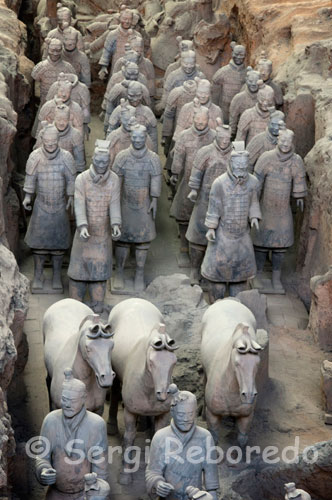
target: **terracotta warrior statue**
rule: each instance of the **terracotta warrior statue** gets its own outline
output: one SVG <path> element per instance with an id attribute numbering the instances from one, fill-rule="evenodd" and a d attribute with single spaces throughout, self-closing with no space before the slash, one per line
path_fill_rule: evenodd
<path id="1" fill-rule="evenodd" d="M 121 113 L 121 126 L 113 131 L 107 136 L 107 140 L 109 141 L 110 145 L 109 149 L 110 153 L 110 168 L 112 168 L 116 155 L 121 151 L 130 147 L 131 143 L 131 135 L 130 135 L 132 127 L 137 124 L 135 113 L 136 109 L 132 106 L 130 106 L 128 102 L 121 98 Z M 146 145 L 148 149 L 153 150 L 154 148 L 153 143 L 151 139 L 148 134 L 147 138 Z"/>
<path id="2" fill-rule="evenodd" d="M 196 77 L 205 78 L 202 72 L 197 68 L 196 63 L 196 55 L 193 50 L 189 50 L 181 53 L 181 64 L 179 68 L 169 74 L 164 84 L 163 93 L 161 101 L 158 105 L 160 110 L 164 110 L 166 105 L 167 99 L 170 93 L 174 88 L 182 86 L 185 81 L 192 80 Z"/>
<path id="3" fill-rule="evenodd" d="M 61 81 L 70 81 L 72 85 L 71 96 L 71 100 L 77 102 L 83 110 L 84 124 L 84 129 L 86 133 L 89 133 L 88 125 L 91 121 L 90 106 L 90 92 L 87 86 L 83 83 L 79 81 L 77 75 L 71 74 L 60 73 L 58 77 L 57 81 L 52 84 L 47 94 L 46 100 L 48 101 L 52 99 L 57 96 L 59 86 Z"/>
<path id="4" fill-rule="evenodd" d="M 49 42 L 48 54 L 47 58 L 36 65 L 32 71 L 31 76 L 36 82 L 40 82 L 40 103 L 39 110 L 47 100 L 47 94 L 52 84 L 58 80 L 58 77 L 61 72 L 68 73 L 76 75 L 76 72 L 72 65 L 68 62 L 63 60 L 62 52 L 63 48 L 62 42 L 55 38 Z"/>
<path id="5" fill-rule="evenodd" d="M 131 146 L 117 155 L 113 165 L 113 170 L 120 178 L 122 184 L 121 193 L 122 231 L 121 237 L 115 248 L 116 262 L 116 274 L 113 288 L 124 289 L 124 267 L 131 243 L 135 245 L 136 265 L 136 270 L 134 286 L 136 291 L 141 291 L 145 288 L 144 277 L 144 268 L 150 243 L 156 236 L 155 220 L 157 209 L 157 201 L 161 193 L 162 176 L 160 160 L 157 154 L 151 151 L 146 147 L 147 135 L 147 128 L 139 124 L 131 128 Z"/>
<path id="6" fill-rule="evenodd" d="M 91 74 L 90 63 L 88 58 L 86 54 L 78 49 L 78 44 L 79 32 L 71 26 L 63 30 L 64 37 L 63 42 L 64 51 L 63 49 L 63 56 L 64 60 L 69 62 L 73 66 L 80 81 L 90 88 L 91 84 Z"/>
<path id="7" fill-rule="evenodd" d="M 254 250 L 249 228 L 248 221 L 252 227 L 258 227 L 258 220 L 262 218 L 257 195 L 258 182 L 254 176 L 248 173 L 249 155 L 245 150 L 243 142 L 233 143 L 235 150 L 231 154 L 229 165 L 227 172 L 218 177 L 213 183 L 210 192 L 208 209 L 205 221 L 205 225 L 208 229 L 206 236 L 208 244 L 201 270 L 202 276 L 210 281 L 210 298 L 212 302 L 225 296 L 227 283 L 229 283 L 229 296 L 235 296 L 247 287 L 247 280 L 254 277 L 256 273 L 256 267 Z"/>
<path id="8" fill-rule="evenodd" d="M 110 500 L 110 487 L 108 483 L 103 479 L 99 478 L 96 472 L 85 474 L 84 478 L 85 484 L 84 493 L 85 491 L 84 500 Z"/>
<path id="9" fill-rule="evenodd" d="M 221 111 L 220 107 L 212 103 L 211 98 L 211 85 L 209 81 L 205 79 L 201 79 L 197 77 L 195 78 L 196 86 L 196 97 L 201 105 L 207 107 L 209 110 L 209 126 L 211 129 L 215 129 L 217 125 L 217 119 L 219 118 L 223 121 L 222 111 Z M 195 107 L 194 99 L 193 101 L 184 105 L 181 110 L 179 114 L 174 135 L 174 141 L 176 141 L 181 132 L 186 129 L 190 128 L 193 122 L 193 118 Z"/>
<path id="10" fill-rule="evenodd" d="M 59 2 L 57 12 L 57 27 L 49 32 L 47 35 L 47 40 L 55 39 L 59 39 L 63 44 L 64 40 L 64 31 L 67 27 L 71 27 L 72 21 L 72 14 L 70 9 L 61 5 Z M 82 35 L 79 31 L 74 28 L 77 33 L 77 46 L 78 50 L 83 51 L 84 49 L 84 43 Z M 49 44 L 45 43 L 43 50 L 43 54 L 42 59 L 44 59 L 48 56 L 48 52 Z"/>
<path id="11" fill-rule="evenodd" d="M 77 499 L 84 498 L 86 482 L 85 476 L 89 473 L 95 473 L 98 480 L 107 481 L 108 475 L 107 451 L 108 447 L 106 425 L 101 416 L 86 410 L 85 402 L 87 397 L 85 383 L 73 377 L 72 369 L 66 369 L 65 374 L 65 379 L 62 386 L 62 396 L 61 400 L 62 408 L 51 412 L 45 417 L 40 432 L 40 437 L 44 440 L 40 442 L 41 457 L 36 457 L 36 475 L 40 484 L 48 487 L 46 500 Z M 45 439 L 49 447 L 46 449 Z M 88 459 L 92 456 L 94 460 Z"/>
<path id="12" fill-rule="evenodd" d="M 267 52 L 263 51 L 257 65 L 257 70 L 260 74 L 262 79 L 266 85 L 268 85 L 274 90 L 275 96 L 275 103 L 277 108 L 281 108 L 283 105 L 283 95 L 282 90 L 279 84 L 274 81 L 271 77 L 273 69 L 272 61 L 267 58 L 266 53 Z"/>
<path id="13" fill-rule="evenodd" d="M 25 240 L 28 246 L 32 249 L 34 260 L 34 277 L 32 285 L 32 294 L 44 289 L 44 278 L 43 274 L 44 266 L 47 255 L 52 255 L 53 273 L 52 289 L 49 293 L 62 293 L 63 289 L 61 278 L 61 272 L 63 256 L 71 243 L 70 225 L 67 210 L 73 207 L 74 186 L 76 173 L 76 168 L 72 155 L 59 147 L 59 133 L 54 125 L 46 125 L 42 132 L 42 146 L 31 153 L 26 166 L 26 174 L 24 186 L 25 197 L 23 203 L 24 208 L 32 212 Z M 31 205 L 34 195 L 36 195 L 32 211 Z"/>
<path id="14" fill-rule="evenodd" d="M 105 133 L 107 133 L 109 121 L 111 116 L 113 112 L 120 103 L 121 98 L 129 99 L 128 95 L 128 91 L 129 83 L 136 80 L 128 80 L 124 79 L 122 82 L 117 84 L 112 87 L 109 93 L 105 94 L 104 101 L 105 108 L 104 127 Z M 139 82 L 136 82 L 141 85 L 140 89 L 142 93 L 142 101 L 146 106 L 150 107 L 151 103 L 149 93 L 147 87 Z M 135 71 L 137 70 L 136 77 L 138 76 L 138 72 L 137 65 Z M 134 65 L 134 63 L 129 63 L 130 67 Z"/>
<path id="15" fill-rule="evenodd" d="M 144 88 L 139 82 L 133 81 L 128 82 L 127 97 L 129 104 L 135 108 L 135 117 L 138 123 L 145 126 L 150 137 L 153 143 L 153 151 L 157 153 L 158 151 L 158 144 L 157 121 L 151 109 L 147 106 L 143 104 L 143 100 Z M 113 112 L 109 120 L 108 133 L 116 129 L 121 126 L 121 105 L 118 105 Z"/>
<path id="16" fill-rule="evenodd" d="M 52 99 L 44 104 L 41 109 L 38 118 L 39 122 L 36 133 L 36 138 L 41 130 L 41 121 L 46 121 L 52 124 L 54 120 L 56 107 L 60 104 L 65 104 L 70 110 L 70 124 L 77 129 L 83 137 L 86 132 L 84 129 L 84 120 L 83 111 L 79 104 L 71 99 L 72 85 L 70 81 L 61 81 L 58 86 L 57 95 Z"/>
<path id="17" fill-rule="evenodd" d="M 259 89 L 257 95 L 257 103 L 251 108 L 246 110 L 241 116 L 238 125 L 236 140 L 239 141 L 244 141 L 247 146 L 253 138 L 260 133 L 264 132 L 269 122 L 271 112 L 275 110 L 274 106 L 275 102 L 273 89 L 269 86 L 266 85 L 259 79 Z"/>
<path id="18" fill-rule="evenodd" d="M 147 87 L 148 87 L 148 83 L 147 79 L 139 70 L 138 64 L 134 61 L 124 61 L 119 71 L 113 73 L 107 84 L 106 93 L 109 93 L 114 85 L 120 83 L 124 80 L 134 81 L 138 81 Z"/>
<path id="19" fill-rule="evenodd" d="M 129 42 L 129 38 L 134 32 L 135 36 L 141 36 L 138 32 L 131 29 L 133 22 L 133 18 L 134 12 L 125 6 L 121 6 L 120 19 L 120 23 L 118 27 L 110 31 L 105 41 L 102 55 L 99 61 L 101 68 L 99 72 L 99 79 L 104 80 L 108 73 L 108 68 L 111 61 L 111 75 L 113 72 L 114 66 L 117 60 L 125 54 L 125 45 Z"/>
<path id="20" fill-rule="evenodd" d="M 209 120 L 209 109 L 199 105 L 199 101 L 196 101 L 197 108 L 194 117 L 192 126 L 180 134 L 176 142 L 173 161 L 171 169 L 172 175 L 170 182 L 174 185 L 178 184 L 177 190 L 171 206 L 170 215 L 175 218 L 179 228 L 181 246 L 179 258 L 179 263 L 180 267 L 190 267 L 189 256 L 189 245 L 185 236 L 193 208 L 193 204 L 188 197 L 190 188 L 188 184 L 192 169 L 194 160 L 198 152 L 202 147 L 212 143 L 216 133 L 210 129 L 208 124 Z"/>
<path id="21" fill-rule="evenodd" d="M 112 239 L 118 239 L 121 235 L 120 184 L 117 175 L 110 170 L 109 142 L 97 140 L 90 168 L 78 176 L 75 183 L 75 214 L 77 227 L 73 243 L 68 271 L 69 280 L 69 293 L 70 297 L 83 302 L 88 287 L 92 309 L 97 313 L 102 312 L 106 290 L 106 282 L 111 277 L 112 269 Z"/>
<path id="22" fill-rule="evenodd" d="M 209 431 L 196 425 L 197 400 L 195 395 L 188 391 L 178 391 L 175 395 L 171 404 L 171 412 L 172 420 L 170 425 L 156 432 L 151 442 L 150 453 L 145 475 L 147 492 L 151 498 L 166 498 L 170 500 L 188 500 L 188 486 L 201 490 L 203 485 L 214 500 L 218 499 L 217 492 L 219 485 L 218 471 L 215 457 L 215 447 L 212 452 L 213 440 Z M 191 461 L 187 460 L 188 453 L 193 446 L 196 450 L 195 459 Z"/>
<path id="23" fill-rule="evenodd" d="M 188 229 L 186 233 L 186 238 L 189 242 L 190 248 L 191 274 L 191 284 L 198 284 L 200 277 L 200 270 L 207 245 L 205 219 L 208 207 L 209 196 L 212 184 L 216 178 L 226 172 L 228 167 L 232 148 L 231 143 L 231 133 L 228 125 L 223 125 L 219 118 L 214 141 L 209 145 L 203 147 L 199 150 L 194 159 L 193 166 L 188 185 L 191 190 L 187 198 L 195 204 L 190 219 Z"/>
<path id="24" fill-rule="evenodd" d="M 247 147 L 247 150 L 249 154 L 249 170 L 252 174 L 257 161 L 264 152 L 272 150 L 276 147 L 278 139 L 279 131 L 282 125 L 284 125 L 284 113 L 278 110 L 272 110 L 268 124 L 266 130 L 255 136 L 250 142 Z"/>
<path id="25" fill-rule="evenodd" d="M 286 493 L 285 496 L 285 500 L 311 500 L 311 496 L 308 493 L 301 489 L 297 489 L 295 484 L 296 483 L 293 482 L 285 484 L 285 489 Z"/>
<path id="26" fill-rule="evenodd" d="M 258 82 L 260 79 L 260 74 L 256 71 L 252 70 L 249 66 L 248 68 L 246 79 L 245 90 L 242 91 L 235 95 L 231 102 L 229 114 L 229 121 L 233 138 L 236 136 L 238 124 L 240 118 L 244 111 L 253 107 L 256 105 L 259 87 Z"/>
<path id="27" fill-rule="evenodd" d="M 64 104 L 58 104 L 55 110 L 54 117 L 54 124 L 58 131 L 59 137 L 59 147 L 71 153 L 74 159 L 76 166 L 76 171 L 79 173 L 85 170 L 85 152 L 82 134 L 70 124 L 70 109 Z M 43 128 L 49 123 L 45 121 L 41 123 L 42 127 L 37 139 L 34 149 L 36 149 L 42 146 L 42 142 Z"/>
<path id="28" fill-rule="evenodd" d="M 285 293 L 280 279 L 282 263 L 287 249 L 294 244 L 293 223 L 293 217 L 290 203 L 291 197 L 295 198 L 297 207 L 303 212 L 304 198 L 307 194 L 306 175 L 303 160 L 294 151 L 293 141 L 294 133 L 287 129 L 280 129 L 276 148 L 263 154 L 256 163 L 254 173 L 259 183 L 259 190 L 263 219 L 259 228 L 255 228 L 252 233 L 256 256 L 257 270 L 258 271 L 255 286 L 259 289 L 263 287 L 260 280 L 268 251 L 272 251 L 272 286 L 275 293 Z"/>
<path id="29" fill-rule="evenodd" d="M 245 82 L 247 70 L 245 66 L 246 50 L 244 46 L 235 44 L 237 42 L 231 42 L 232 52 L 232 58 L 229 64 L 219 69 L 214 75 L 212 81 L 212 96 L 213 102 L 221 107 L 225 123 L 229 124 L 229 110 L 233 97 L 240 92 Z"/>
<path id="30" fill-rule="evenodd" d="M 176 39 L 178 44 L 179 50 L 177 57 L 176 55 L 176 60 L 172 63 L 168 65 L 164 75 L 164 81 L 165 83 L 167 79 L 170 74 L 174 71 L 181 67 L 181 56 L 182 52 L 185 52 L 189 50 L 194 50 L 194 45 L 192 40 L 184 40 L 181 36 L 177 36 Z"/>

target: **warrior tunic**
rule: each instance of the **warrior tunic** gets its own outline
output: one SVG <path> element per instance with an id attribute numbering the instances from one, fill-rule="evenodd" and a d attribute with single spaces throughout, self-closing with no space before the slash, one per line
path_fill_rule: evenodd
<path id="1" fill-rule="evenodd" d="M 229 110 L 231 102 L 234 96 L 240 92 L 245 82 L 247 70 L 243 63 L 238 66 L 231 60 L 229 64 L 219 69 L 212 78 L 212 90 L 213 102 L 221 107 L 225 123 L 229 123 Z"/>
<path id="2" fill-rule="evenodd" d="M 278 137 L 271 135 L 267 128 L 266 131 L 259 134 L 254 137 L 250 142 L 246 148 L 249 154 L 249 167 L 250 173 L 253 173 L 254 168 L 258 160 L 263 153 L 275 149 L 277 143 Z"/>
<path id="3" fill-rule="evenodd" d="M 194 160 L 200 148 L 212 143 L 216 133 L 207 127 L 202 131 L 197 131 L 195 127 L 191 125 L 190 129 L 184 130 L 180 135 L 175 145 L 174 156 L 172 167 L 172 173 L 179 176 L 178 188 L 171 206 L 170 215 L 180 221 L 185 223 L 189 221 L 193 208 L 193 203 L 187 197 L 190 191 L 188 184 L 192 169 Z"/>
<path id="4" fill-rule="evenodd" d="M 205 78 L 205 76 L 196 66 L 196 68 L 191 75 L 189 75 L 183 71 L 182 67 L 179 67 L 178 69 L 169 74 L 167 79 L 164 84 L 163 92 L 162 97 L 160 104 L 161 108 L 164 109 L 166 105 L 167 99 L 170 93 L 174 88 L 179 87 L 183 85 L 185 81 L 193 80 L 197 77 L 201 78 Z"/>
<path id="5" fill-rule="evenodd" d="M 261 194 L 261 205 L 263 218 L 259 230 L 252 229 L 253 243 L 257 246 L 268 248 L 288 248 L 294 243 L 293 220 L 290 202 L 291 195 L 296 199 L 306 197 L 307 190 L 304 165 L 300 156 L 294 153 L 287 154 L 283 154 L 277 148 L 272 151 L 265 152 L 259 159 L 256 164 L 254 173 L 259 182 L 259 190 Z"/>
<path id="6" fill-rule="evenodd" d="M 80 281 L 106 281 L 111 277 L 112 267 L 112 246 L 111 225 L 121 225 L 120 196 L 120 184 L 117 175 L 109 169 L 103 176 L 96 174 L 92 164 L 89 169 L 78 176 L 75 183 L 75 212 L 77 228 L 75 233 L 68 272 L 70 278 Z M 90 237 L 86 240 L 82 240 L 79 235 L 79 229 L 86 224 Z"/>
<path id="7" fill-rule="evenodd" d="M 46 499 L 51 500 L 62 498 L 70 500 L 84 500 L 84 475 L 91 472 L 95 472 L 98 478 L 108 480 L 107 448 L 108 444 L 105 423 L 101 417 L 87 410 L 83 407 L 81 411 L 71 419 L 67 419 L 60 409 L 53 411 L 46 416 L 42 425 L 40 436 L 46 439 L 49 446 L 48 452 L 41 458 L 36 457 L 36 474 L 39 479 L 44 468 L 53 468 L 57 471 L 56 483 L 48 488 Z M 96 449 L 95 460 L 88 460 Z M 71 464 L 71 461 L 77 462 L 82 457 L 81 463 Z M 72 440 L 76 440 L 73 445 Z"/>
<path id="8" fill-rule="evenodd" d="M 195 96 L 196 92 L 196 85 L 194 81 L 190 80 L 185 82 L 182 86 L 174 88 L 169 94 L 167 99 L 164 113 L 163 122 L 162 137 L 172 137 L 174 132 L 179 114 L 183 106 L 188 103 L 192 102 Z"/>
<path id="9" fill-rule="evenodd" d="M 209 491 L 216 491 L 219 487 L 218 471 L 216 461 L 216 451 L 210 431 L 195 425 L 187 433 L 181 433 L 176 427 L 172 421 L 170 425 L 156 432 L 152 440 L 149 458 L 145 474 L 147 490 L 151 498 L 157 499 L 156 489 L 158 481 L 163 481 L 171 484 L 175 489 L 167 496 L 167 500 L 186 500 L 187 496 L 185 491 L 188 486 L 192 486 Z M 195 460 L 189 461 L 190 453 L 195 448 Z"/>
<path id="10" fill-rule="evenodd" d="M 70 63 L 61 59 L 56 62 L 53 62 L 48 58 L 38 63 L 33 69 L 31 75 L 34 80 L 40 82 L 40 109 L 47 99 L 46 98 L 48 92 L 52 84 L 57 81 L 59 74 L 62 72 L 76 75 L 76 71 Z"/>
<path id="11" fill-rule="evenodd" d="M 209 204 L 205 222 L 207 228 L 215 229 L 216 238 L 214 242 L 209 242 L 202 265 L 201 274 L 210 281 L 217 282 L 242 282 L 256 275 L 256 265 L 253 245 L 251 240 L 248 219 L 256 218 L 261 220 L 261 214 L 257 195 L 258 181 L 253 175 L 249 174 L 247 179 L 242 183 L 238 183 L 229 170 L 213 182 L 209 198 Z"/>
<path id="12" fill-rule="evenodd" d="M 188 129 L 193 123 L 195 108 L 194 102 L 189 102 L 183 106 L 179 114 L 177 121 L 175 132 L 173 137 L 175 142 L 182 131 Z M 203 105 L 209 109 L 209 120 L 208 125 L 210 129 L 214 130 L 217 126 L 217 118 L 220 118 L 223 122 L 223 116 L 220 107 L 214 104 L 209 99 L 209 102 Z"/>
<path id="13" fill-rule="evenodd" d="M 64 38 L 65 38 L 63 30 L 62 30 L 58 27 L 56 27 L 56 28 L 52 30 L 47 34 L 47 38 L 52 39 L 57 39 L 64 43 Z M 84 50 L 84 42 L 82 34 L 75 28 L 74 28 L 77 33 L 78 38 L 77 39 L 77 46 L 78 50 Z M 43 50 L 42 59 L 46 59 L 48 51 L 48 47 L 46 43 L 45 44 Z"/>
<path id="14" fill-rule="evenodd" d="M 125 130 L 123 126 L 122 126 L 112 131 L 109 135 L 108 133 L 107 139 L 110 143 L 109 149 L 110 153 L 110 168 L 111 168 L 118 153 L 130 147 L 131 145 L 131 138 L 130 133 Z M 149 135 L 148 135 L 146 140 L 146 144 L 147 148 L 153 151 L 154 147 L 153 143 Z"/>
<path id="15" fill-rule="evenodd" d="M 69 220 L 66 208 L 66 196 L 73 196 L 76 170 L 72 155 L 68 152 L 59 148 L 52 154 L 45 151 L 43 147 L 41 147 L 30 154 L 26 167 L 26 176 L 23 190 L 29 194 L 36 194 L 34 205 L 27 232 L 25 237 L 25 241 L 30 248 L 48 250 L 65 250 L 70 247 L 71 240 Z"/>
<path id="16" fill-rule="evenodd" d="M 214 139 L 213 143 L 200 149 L 194 161 L 193 167 L 189 181 L 189 187 L 199 192 L 191 215 L 186 237 L 189 242 L 198 245 L 207 246 L 206 232 L 205 219 L 208 207 L 209 197 L 212 184 L 217 177 L 226 172 L 230 158 L 230 154 L 232 149 L 231 145 L 226 149 L 222 150 Z"/>
<path id="17" fill-rule="evenodd" d="M 91 85 L 91 72 L 89 59 L 85 53 L 77 49 L 72 50 L 74 51 L 69 52 L 65 50 L 63 52 L 63 56 L 64 60 L 70 63 L 74 68 L 78 76 L 80 81 L 85 84 L 89 88 Z"/>
<path id="18" fill-rule="evenodd" d="M 68 106 L 70 111 L 70 124 L 78 130 L 82 136 L 82 142 L 83 140 L 83 126 L 84 122 L 83 111 L 79 104 L 71 99 L 70 98 L 67 102 L 63 103 Z M 41 122 L 46 121 L 51 124 L 53 123 L 55 117 L 55 113 L 58 103 L 56 98 L 46 102 L 42 107 L 39 114 L 38 121 L 39 121 L 35 137 L 37 137 L 42 127 Z"/>
<path id="19" fill-rule="evenodd" d="M 79 81 L 75 77 L 75 82 L 72 82 L 71 101 L 75 101 L 79 104 L 83 111 L 84 123 L 88 123 L 91 121 L 90 110 L 90 92 L 87 86 L 83 83 Z M 47 94 L 46 100 L 48 101 L 54 98 L 57 94 L 59 83 L 59 81 L 55 81 L 50 88 Z M 71 82 L 72 80 L 71 75 L 68 75 Z"/>
<path id="20" fill-rule="evenodd" d="M 262 111 L 256 102 L 255 106 L 245 111 L 240 118 L 238 125 L 238 128 L 236 138 L 237 141 L 244 141 L 246 145 L 249 145 L 250 141 L 257 135 L 265 130 L 268 125 L 270 118 L 270 111 Z"/>
<path id="21" fill-rule="evenodd" d="M 155 97 L 155 72 L 154 67 L 151 61 L 145 57 L 141 56 L 138 63 L 139 72 L 144 75 L 148 83 L 148 87 L 150 94 L 151 98 Z M 117 60 L 114 66 L 113 73 L 119 72 L 121 69 L 125 61 L 125 57 L 121 57 L 121 58 Z"/>
<path id="22" fill-rule="evenodd" d="M 248 87 L 246 86 L 245 90 L 235 95 L 231 102 L 230 106 L 229 115 L 229 122 L 231 129 L 232 136 L 235 136 L 237 131 L 238 123 L 242 114 L 248 109 L 252 108 L 256 104 L 257 100 L 257 92 L 253 93 L 249 91 Z"/>
<path id="23" fill-rule="evenodd" d="M 137 151 L 131 145 L 129 148 L 121 152 L 117 155 L 113 165 L 113 171 L 119 176 L 122 183 L 121 192 L 121 200 L 122 228 L 120 241 L 130 243 L 143 243 L 152 241 L 156 236 L 155 221 L 152 216 L 152 212 L 148 213 L 152 197 L 158 198 L 161 193 L 162 175 L 160 161 L 158 155 L 146 148 Z"/>
<path id="24" fill-rule="evenodd" d="M 114 73 L 113 72 L 114 66 L 117 60 L 121 57 L 125 55 L 125 47 L 129 42 L 129 37 L 134 36 L 139 37 L 140 35 L 137 31 L 133 30 L 123 29 L 120 25 L 109 32 L 107 36 L 105 41 L 103 50 L 102 55 L 99 61 L 99 65 L 103 66 L 108 67 L 111 59 L 111 70 L 110 74 Z"/>

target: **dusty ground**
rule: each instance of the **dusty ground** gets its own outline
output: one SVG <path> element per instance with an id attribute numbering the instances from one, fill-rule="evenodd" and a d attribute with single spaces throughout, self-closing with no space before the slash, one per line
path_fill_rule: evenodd
<path id="1" fill-rule="evenodd" d="M 270 378 L 269 385 L 259 400 L 254 422 L 250 435 L 249 445 L 264 447 L 268 445 L 278 446 L 281 453 L 284 446 L 294 446 L 296 435 L 299 440 L 299 451 L 303 450 L 308 445 L 331 438 L 331 429 L 324 425 L 324 417 L 320 385 L 320 365 L 325 356 L 315 345 L 310 334 L 305 329 L 307 321 L 307 313 L 301 302 L 294 295 L 288 294 L 284 296 L 268 296 L 268 317 L 271 325 L 270 334 Z M 43 314 L 50 305 L 64 296 L 31 295 L 29 312 L 25 327 L 30 347 L 30 354 L 20 387 L 21 391 L 11 398 L 12 411 L 18 440 L 22 441 L 38 434 L 42 421 L 48 410 L 48 398 L 44 381 L 46 375 L 44 366 L 41 325 Z M 147 264 L 147 278 L 149 282 L 159 274 L 171 274 L 184 271 L 178 268 L 176 258 L 178 247 L 177 229 L 175 223 L 168 217 L 169 203 L 167 199 L 167 189 L 164 185 L 157 221 L 158 237 L 152 245 Z M 131 487 L 122 487 L 116 482 L 121 458 L 116 454 L 110 468 L 112 498 L 137 499 L 144 496 L 144 462 L 134 477 L 134 481 Z M 23 467 L 19 469 L 19 498 L 28 498 L 32 500 L 41 500 L 45 491 L 36 482 L 33 476 L 31 464 L 26 469 L 22 458 Z M 222 432 L 221 443 L 224 449 L 235 443 L 234 424 L 230 421 L 226 421 Z M 232 478 L 243 466 L 231 467 L 224 463 L 220 466 L 221 478 L 224 492 Z M 102 126 L 96 117 L 93 122 L 91 139 L 87 146 L 88 157 L 91 151 L 96 137 L 101 134 Z M 33 269 L 31 256 L 27 255 L 21 265 L 21 271 L 31 279 Z M 127 297 L 111 296 L 108 291 L 107 302 L 112 305 Z M 139 432 L 137 443 L 143 447 L 148 436 Z M 121 445 L 120 437 L 109 439 L 110 446 Z"/>

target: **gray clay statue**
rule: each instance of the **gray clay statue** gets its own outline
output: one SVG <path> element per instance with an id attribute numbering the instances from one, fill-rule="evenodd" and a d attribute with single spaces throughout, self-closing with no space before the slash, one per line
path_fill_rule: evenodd
<path id="1" fill-rule="evenodd" d="M 246 79 L 245 89 L 240 92 L 241 93 L 236 94 L 232 100 L 229 113 L 230 115 L 229 121 L 233 138 L 236 136 L 237 128 L 239 120 L 244 111 L 251 108 L 256 105 L 259 87 L 258 81 L 260 80 L 260 73 L 251 69 L 249 66 L 248 68 Z"/>
<path id="2" fill-rule="evenodd" d="M 92 471 L 92 473 L 85 474 L 84 479 L 85 483 L 84 494 L 84 500 L 110 500 L 110 487 L 108 483 L 104 480 L 98 477 L 96 473 Z"/>
<path id="3" fill-rule="evenodd" d="M 208 451 L 213 445 L 213 440 L 209 431 L 196 425 L 197 400 L 195 395 L 188 391 L 179 391 L 174 394 L 171 405 L 171 412 L 172 420 L 170 425 L 156 432 L 151 442 L 150 453 L 145 475 L 146 481 L 146 487 L 150 498 L 166 498 L 170 500 L 187 500 L 187 488 L 191 486 L 201 490 L 203 485 L 214 500 L 218 499 L 217 492 L 219 485 L 218 470 L 216 462 L 216 449 Z M 195 447 L 195 460 L 188 460 L 188 452 Z"/>
<path id="4" fill-rule="evenodd" d="M 263 51 L 257 65 L 257 70 L 260 74 L 262 79 L 266 85 L 268 85 L 274 90 L 275 96 L 275 104 L 277 108 L 281 108 L 283 105 L 283 93 L 281 88 L 279 84 L 274 81 L 271 77 L 273 70 L 273 66 L 272 61 L 267 58 L 265 51 Z"/>
<path id="5" fill-rule="evenodd" d="M 228 298 L 217 302 L 209 307 L 202 317 L 202 329 L 201 358 L 206 380 L 205 389 L 206 418 L 208 427 L 216 443 L 218 442 L 221 419 L 225 416 L 232 416 L 236 418 L 238 433 L 237 439 L 240 446 L 245 446 L 248 440 L 248 433 L 253 416 L 257 398 L 256 375 L 261 360 L 259 354 L 262 348 L 258 343 L 256 337 L 256 319 L 250 310 L 238 301 Z"/>
<path id="6" fill-rule="evenodd" d="M 91 85 L 91 72 L 89 59 L 85 53 L 78 49 L 79 36 L 79 32 L 72 27 L 68 27 L 63 31 L 64 35 L 63 44 L 63 56 L 64 60 L 69 62 L 73 66 L 80 81 L 85 84 L 89 88 Z"/>
<path id="7" fill-rule="evenodd" d="M 102 312 L 106 290 L 106 282 L 111 277 L 112 269 L 112 238 L 118 239 L 121 234 L 120 185 L 117 175 L 110 170 L 109 142 L 97 140 L 95 149 L 90 168 L 78 176 L 75 183 L 75 214 L 77 227 L 74 238 L 68 271 L 70 297 L 83 301 L 88 287 L 92 307 L 95 312 Z"/>

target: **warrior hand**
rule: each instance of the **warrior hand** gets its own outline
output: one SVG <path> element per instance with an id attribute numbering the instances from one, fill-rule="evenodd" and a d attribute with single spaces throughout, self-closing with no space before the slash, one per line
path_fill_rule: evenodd
<path id="1" fill-rule="evenodd" d="M 298 209 L 299 208 L 301 211 L 302 213 L 304 209 L 304 200 L 302 199 L 297 199 L 296 204 Z"/>
<path id="2" fill-rule="evenodd" d="M 258 219 L 256 218 L 252 218 L 251 221 L 251 227 L 255 227 L 258 231 L 259 230 L 259 226 Z"/>
<path id="3" fill-rule="evenodd" d="M 148 210 L 148 213 L 152 212 L 152 216 L 154 220 L 155 219 L 157 210 L 157 198 L 153 197 Z"/>
<path id="4" fill-rule="evenodd" d="M 83 226 L 80 230 L 80 238 L 84 240 L 88 239 L 90 236 L 90 234 L 89 234 L 87 226 Z"/>
<path id="5" fill-rule="evenodd" d="M 40 483 L 45 486 L 55 484 L 56 480 L 56 470 L 52 468 L 44 468 L 41 473 L 40 476 Z"/>
<path id="6" fill-rule="evenodd" d="M 105 78 L 108 74 L 108 69 L 106 67 L 102 67 L 98 74 L 98 77 L 102 80 L 106 79 Z"/>
<path id="7" fill-rule="evenodd" d="M 176 185 L 178 181 L 178 175 L 176 174 L 172 174 L 174 175 L 171 175 L 170 179 L 170 183 L 174 186 L 176 186 Z"/>
<path id="8" fill-rule="evenodd" d="M 174 489 L 174 488 L 171 484 L 160 480 L 161 481 L 158 481 L 156 488 L 156 492 L 158 496 L 163 497 L 163 498 L 168 496 Z"/>
<path id="9" fill-rule="evenodd" d="M 84 127 L 84 139 L 88 141 L 89 139 L 89 135 L 91 131 L 90 127 L 85 122 Z"/>
<path id="10" fill-rule="evenodd" d="M 31 211 L 32 209 L 31 204 L 30 206 L 31 202 L 31 195 L 27 194 L 26 194 L 24 199 L 23 202 L 23 206 L 26 210 Z"/>
<path id="11" fill-rule="evenodd" d="M 216 238 L 215 234 L 215 230 L 213 229 L 209 229 L 206 234 L 206 237 L 209 242 L 215 242 L 215 238 Z"/>
<path id="12" fill-rule="evenodd" d="M 74 197 L 69 195 L 68 200 L 66 207 L 67 212 L 68 211 L 70 210 L 72 215 L 74 214 Z"/>
<path id="13" fill-rule="evenodd" d="M 195 203 L 197 199 L 197 191 L 193 189 L 192 189 L 187 198 L 192 202 Z"/>
<path id="14" fill-rule="evenodd" d="M 112 238 L 115 239 L 119 239 L 121 235 L 121 231 L 119 225 L 115 224 L 112 227 Z"/>

